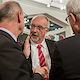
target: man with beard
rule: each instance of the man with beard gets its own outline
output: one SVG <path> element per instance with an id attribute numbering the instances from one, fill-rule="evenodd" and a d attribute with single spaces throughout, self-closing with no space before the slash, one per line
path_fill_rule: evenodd
<path id="1" fill-rule="evenodd" d="M 49 21 L 47 17 L 43 15 L 38 15 L 34 17 L 33 18 L 31 22 L 30 29 L 31 27 L 30 32 L 31 40 L 30 38 L 31 46 L 31 59 L 30 57 L 32 65 L 32 66 L 34 69 L 39 66 L 44 67 L 42 66 L 47 66 L 47 67 L 49 70 L 50 72 L 52 60 L 52 56 L 54 49 L 53 50 L 54 45 L 54 41 L 45 39 L 45 35 L 49 30 Z M 49 77 L 48 77 L 44 80 L 49 80 Z M 41 50 L 41 55 L 40 53 Z M 51 75 L 53 75 L 52 73 Z"/>

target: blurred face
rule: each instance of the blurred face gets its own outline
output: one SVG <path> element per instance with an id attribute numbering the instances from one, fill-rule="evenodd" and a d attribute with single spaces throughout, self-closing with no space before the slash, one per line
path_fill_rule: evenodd
<path id="1" fill-rule="evenodd" d="M 45 35 L 48 31 L 48 22 L 43 16 L 39 16 L 37 17 L 32 21 L 31 26 L 30 34 L 31 36 L 31 40 L 35 43 L 41 43 L 43 40 L 45 36 Z"/>

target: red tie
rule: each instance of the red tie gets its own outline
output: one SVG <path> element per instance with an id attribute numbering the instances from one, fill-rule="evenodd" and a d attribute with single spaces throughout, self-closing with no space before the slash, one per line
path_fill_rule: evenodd
<path id="1" fill-rule="evenodd" d="M 37 47 L 38 49 L 38 53 L 40 65 L 42 67 L 46 66 L 45 58 L 43 54 L 41 49 L 42 45 L 38 45 Z M 44 78 L 44 80 L 49 80 L 49 78 Z"/>

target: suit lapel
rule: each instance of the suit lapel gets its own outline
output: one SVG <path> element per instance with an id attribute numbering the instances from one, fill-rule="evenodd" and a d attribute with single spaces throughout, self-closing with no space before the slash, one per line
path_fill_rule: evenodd
<path id="1" fill-rule="evenodd" d="M 50 56 L 52 59 L 52 55 L 54 50 L 54 45 L 55 41 L 52 41 L 47 39 L 45 40 L 47 45 Z"/>
<path id="2" fill-rule="evenodd" d="M 31 69 L 32 67 L 32 63 L 31 52 L 30 52 L 30 55 L 28 59 L 29 60 L 31 64 Z M 31 41 L 29 41 L 30 45 L 30 51 L 31 51 Z"/>
<path id="3" fill-rule="evenodd" d="M 47 45 L 50 56 L 50 58 L 52 53 L 51 49 L 51 45 L 47 39 L 45 40 Z"/>

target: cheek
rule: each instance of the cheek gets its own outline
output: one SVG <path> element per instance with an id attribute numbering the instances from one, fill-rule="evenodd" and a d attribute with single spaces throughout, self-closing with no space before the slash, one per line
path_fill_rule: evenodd
<path id="1" fill-rule="evenodd" d="M 41 35 L 39 36 L 44 37 L 45 36 L 45 32 L 44 31 L 38 34 Z"/>
<path id="2" fill-rule="evenodd" d="M 25 25 L 24 22 L 24 18 L 22 18 L 22 25 L 23 29 Z"/>
<path id="3" fill-rule="evenodd" d="M 32 34 L 33 30 L 31 28 L 30 30 L 30 34 Z"/>
<path id="4" fill-rule="evenodd" d="M 24 21 L 23 23 L 23 29 L 25 26 Z"/>

